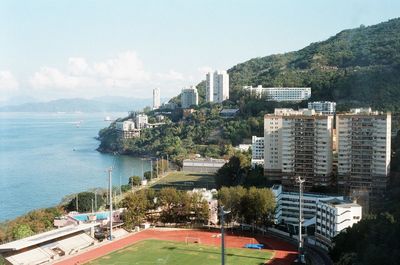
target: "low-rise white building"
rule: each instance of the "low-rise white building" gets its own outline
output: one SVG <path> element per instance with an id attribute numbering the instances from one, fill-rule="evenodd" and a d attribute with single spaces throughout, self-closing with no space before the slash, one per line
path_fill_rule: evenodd
<path id="1" fill-rule="evenodd" d="M 326 249 L 332 248 L 332 239 L 342 231 L 360 221 L 362 217 L 362 208 L 359 204 L 342 200 L 336 199 L 320 201 L 317 202 L 316 227 L 315 232 L 316 245 L 320 246 Z"/>
<path id="2" fill-rule="evenodd" d="M 259 165 L 264 166 L 264 137 L 262 137 L 252 136 L 252 157 L 251 161 L 252 167 L 255 167 L 255 165 Z"/>
<path id="3" fill-rule="evenodd" d="M 309 99 L 311 96 L 311 87 L 267 87 L 265 88 L 260 85 L 256 87 L 248 86 L 244 86 L 243 89 L 247 90 L 251 93 L 258 97 L 264 97 L 268 100 L 273 101 L 295 101 L 295 102 Z"/>
<path id="4" fill-rule="evenodd" d="M 187 159 L 183 160 L 183 166 L 182 171 L 193 172 L 198 172 L 213 173 L 217 172 L 220 168 L 228 162 L 229 161 L 227 161 L 223 159 L 203 158 L 199 158 L 197 159 Z"/>
<path id="5" fill-rule="evenodd" d="M 272 187 L 272 191 L 275 197 L 276 205 L 275 216 L 274 220 L 276 224 L 285 224 L 298 225 L 299 215 L 299 192 L 292 192 L 284 191 L 282 185 L 275 185 Z M 331 196 L 322 194 L 308 193 L 303 193 L 302 200 L 303 214 L 304 222 L 312 224 L 313 223 L 311 220 L 316 217 L 317 211 L 317 203 L 320 201 L 325 201 L 335 199 L 342 200 L 345 198 L 342 196 Z"/>
<path id="6" fill-rule="evenodd" d="M 147 115 L 142 113 L 143 114 L 137 114 L 135 118 L 135 125 L 137 129 L 141 129 L 145 128 L 148 123 L 148 117 Z"/>
<path id="7" fill-rule="evenodd" d="M 138 129 L 135 127 L 135 123 L 131 120 L 125 120 L 127 121 L 116 122 L 115 127 L 115 128 L 118 132 L 120 138 L 127 139 L 138 137 L 140 136 L 140 129 Z"/>
<path id="8" fill-rule="evenodd" d="M 308 105 L 308 109 L 313 109 L 317 112 L 319 112 L 323 114 L 333 114 L 333 116 L 336 112 L 336 102 L 322 101 L 318 101 L 316 102 L 309 102 Z"/>

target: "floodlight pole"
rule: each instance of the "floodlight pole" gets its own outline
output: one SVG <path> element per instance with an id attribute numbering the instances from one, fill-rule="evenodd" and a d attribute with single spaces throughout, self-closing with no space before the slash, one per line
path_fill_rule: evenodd
<path id="1" fill-rule="evenodd" d="M 110 217 L 110 221 L 109 223 L 110 225 L 109 230 L 110 228 L 109 236 L 109 240 L 112 241 L 112 222 L 113 217 L 112 200 L 112 169 L 111 166 L 108 170 L 109 176 L 109 201 Z"/>
<path id="2" fill-rule="evenodd" d="M 231 212 L 229 211 L 224 211 L 223 206 L 220 206 L 220 212 L 221 234 L 221 265 L 225 265 L 225 246 L 224 229 L 224 218 L 225 214 L 227 214 Z"/>
<path id="3" fill-rule="evenodd" d="M 298 176 L 296 180 L 297 183 L 299 183 L 299 227 L 298 250 L 299 260 L 301 260 L 302 251 L 303 247 L 302 232 L 302 223 L 303 219 L 302 214 L 302 203 L 303 183 L 306 181 L 299 176 Z"/>

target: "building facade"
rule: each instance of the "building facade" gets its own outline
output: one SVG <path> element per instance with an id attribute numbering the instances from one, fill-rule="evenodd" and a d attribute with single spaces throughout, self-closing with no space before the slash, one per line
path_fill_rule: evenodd
<path id="1" fill-rule="evenodd" d="M 182 171 L 193 172 L 198 172 L 213 173 L 217 172 L 220 168 L 228 162 L 229 161 L 227 161 L 223 159 L 203 158 L 199 158 L 197 159 L 187 159 L 183 160 L 183 164 Z"/>
<path id="2" fill-rule="evenodd" d="M 308 105 L 308 109 L 313 109 L 317 112 L 320 112 L 324 114 L 330 114 L 334 115 L 336 112 L 336 102 L 323 101 L 319 101 L 317 102 L 309 102 Z"/>
<path id="3" fill-rule="evenodd" d="M 390 169 L 391 147 L 391 114 L 373 111 L 370 109 L 352 109 L 350 113 L 340 114 L 336 116 L 337 143 L 338 161 L 338 186 L 347 194 L 356 193 L 363 190 L 368 191 L 371 199 L 377 199 L 384 194 L 387 184 Z"/>
<path id="4" fill-rule="evenodd" d="M 160 108 L 161 105 L 160 100 L 160 89 L 158 88 L 154 88 L 153 91 L 153 109 L 157 109 Z"/>
<path id="5" fill-rule="evenodd" d="M 252 167 L 255 167 L 257 165 L 264 166 L 264 137 L 262 137 L 252 136 L 252 157 L 251 161 Z"/>
<path id="6" fill-rule="evenodd" d="M 348 201 L 341 200 L 336 198 L 328 200 L 319 200 L 316 205 L 317 209 L 316 216 L 315 237 L 316 245 L 328 249 L 332 248 L 332 239 L 342 231 L 350 227 L 359 222 L 362 218 L 362 208 L 359 204 Z"/>
<path id="7" fill-rule="evenodd" d="M 225 71 L 215 71 L 213 74 L 210 72 L 206 74 L 206 101 L 209 102 L 213 102 L 220 103 L 224 101 L 225 100 L 229 99 L 229 74 Z"/>
<path id="8" fill-rule="evenodd" d="M 299 192 L 295 192 L 285 191 L 282 185 L 273 185 L 271 190 L 273 193 L 275 198 L 276 206 L 274 218 L 274 222 L 277 224 L 281 224 L 283 223 L 287 224 L 298 225 L 299 219 Z M 342 196 L 330 196 L 322 194 L 308 193 L 302 193 L 302 206 L 303 210 L 302 212 L 305 224 L 315 222 L 311 220 L 316 217 L 317 213 L 317 205 L 319 201 L 336 199 L 341 200 L 345 198 Z"/>
<path id="9" fill-rule="evenodd" d="M 137 129 L 141 129 L 146 128 L 146 126 L 148 123 L 148 116 L 145 114 L 137 114 L 135 118 L 135 125 Z"/>
<path id="10" fill-rule="evenodd" d="M 264 97 L 270 101 L 279 101 L 277 102 L 285 101 L 289 101 L 296 102 L 306 100 L 311 97 L 311 87 L 267 87 L 265 88 L 259 85 L 258 87 L 247 86 L 242 87 L 257 97 Z"/>
<path id="11" fill-rule="evenodd" d="M 135 123 L 131 120 L 125 120 L 127 121 L 117 122 L 116 121 L 115 128 L 117 131 L 120 138 L 125 139 L 129 139 L 137 137 L 140 137 L 140 129 L 138 129 L 135 127 Z"/>
<path id="12" fill-rule="evenodd" d="M 182 88 L 181 97 L 181 104 L 182 108 L 189 108 L 192 106 L 197 106 L 198 104 L 198 93 L 197 89 L 193 86 L 191 88 L 183 89 Z"/>
<path id="13" fill-rule="evenodd" d="M 295 181 L 295 176 L 300 176 L 306 180 L 304 187 L 307 190 L 314 186 L 330 186 L 332 183 L 332 144 L 333 116 L 316 113 L 312 110 L 303 110 L 295 111 L 291 109 L 275 109 L 275 113 L 265 115 L 264 120 L 264 173 L 272 181 L 282 183 L 287 188 L 293 188 L 296 186 Z"/>
<path id="14" fill-rule="evenodd" d="M 206 101 L 209 102 L 214 102 L 214 75 L 210 72 L 206 74 Z"/>

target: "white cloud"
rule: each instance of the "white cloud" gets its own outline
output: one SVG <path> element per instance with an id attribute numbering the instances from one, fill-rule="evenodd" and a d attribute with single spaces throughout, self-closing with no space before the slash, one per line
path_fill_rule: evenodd
<path id="1" fill-rule="evenodd" d="M 89 66 L 85 58 L 79 57 L 72 57 L 68 59 L 68 69 L 70 74 L 75 75 L 82 75 L 88 72 Z"/>
<path id="2" fill-rule="evenodd" d="M 34 88 L 39 89 L 55 88 L 62 89 L 95 88 L 103 88 L 111 86 L 124 87 L 129 87 L 135 84 L 149 80 L 151 74 L 144 70 L 143 64 L 134 51 L 128 51 L 119 54 L 114 58 L 101 62 L 88 63 L 86 59 L 82 57 L 72 57 L 68 59 L 66 71 L 64 71 L 51 67 L 43 67 L 32 76 L 30 83 Z"/>
<path id="3" fill-rule="evenodd" d="M 17 90 L 19 86 L 19 84 L 15 77 L 14 76 L 10 71 L 0 71 L 0 91 L 3 92 L 8 92 Z"/>
<path id="4" fill-rule="evenodd" d="M 31 89 L 30 93 L 35 93 L 35 96 L 44 97 L 48 99 L 67 97 L 84 97 L 88 98 L 96 96 L 112 95 L 145 98 L 151 97 L 151 92 L 154 87 L 160 87 L 162 96 L 163 97 L 175 96 L 184 87 L 195 84 L 205 78 L 195 71 L 195 78 L 187 72 L 183 73 L 172 68 L 164 71 L 151 72 L 146 69 L 143 62 L 135 51 L 127 51 L 118 54 L 114 57 L 99 61 L 91 61 L 84 57 L 77 56 L 68 58 L 63 67 L 56 67 L 44 66 L 29 77 L 29 82 Z"/>

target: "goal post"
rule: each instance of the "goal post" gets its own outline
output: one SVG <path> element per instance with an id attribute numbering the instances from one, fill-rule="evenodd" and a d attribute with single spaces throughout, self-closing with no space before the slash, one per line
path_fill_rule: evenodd
<path id="1" fill-rule="evenodd" d="M 196 237 L 185 237 L 185 243 L 188 244 L 194 244 L 192 243 L 196 244 L 200 244 L 201 242 L 200 238 Z"/>

